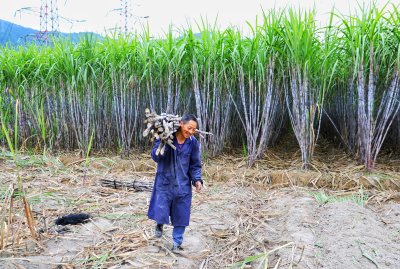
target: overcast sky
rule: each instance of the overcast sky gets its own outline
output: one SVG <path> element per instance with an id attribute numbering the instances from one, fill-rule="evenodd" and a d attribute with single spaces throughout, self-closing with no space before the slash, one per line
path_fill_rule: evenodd
<path id="1" fill-rule="evenodd" d="M 162 35 L 171 23 L 176 27 L 185 28 L 191 23 L 196 31 L 195 21 L 200 21 L 201 17 L 206 18 L 213 23 L 218 15 L 218 26 L 223 29 L 230 25 L 235 25 L 246 31 L 246 21 L 254 23 L 256 16 L 262 14 L 262 9 L 281 8 L 289 6 L 300 7 L 306 9 L 311 9 L 315 6 L 317 13 L 317 19 L 322 23 L 326 22 L 330 10 L 335 6 L 340 12 L 348 14 L 350 10 L 354 11 L 357 7 L 357 0 L 305 0 L 292 1 L 288 0 L 261 1 L 255 0 L 135 0 L 128 0 L 131 6 L 128 27 L 139 29 L 141 23 L 148 23 L 152 35 L 157 36 Z M 61 32 L 75 32 L 90 31 L 103 34 L 108 30 L 125 25 L 121 12 L 121 0 L 58 0 L 59 26 Z M 25 26 L 36 29 L 40 29 L 40 20 L 39 13 L 41 0 L 0 0 L 0 18 Z M 392 0 L 388 3 L 399 4 L 400 0 Z M 378 0 L 379 5 L 383 5 L 386 1 Z M 362 4 L 362 0 L 358 0 Z"/>

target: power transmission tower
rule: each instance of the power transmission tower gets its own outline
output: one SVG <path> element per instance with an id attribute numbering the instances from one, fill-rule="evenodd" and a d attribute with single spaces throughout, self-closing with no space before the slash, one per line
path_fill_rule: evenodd
<path id="1" fill-rule="evenodd" d="M 126 37 L 134 28 L 135 24 L 141 20 L 142 19 L 147 19 L 150 17 L 148 16 L 139 16 L 134 14 L 133 7 L 133 0 L 120 0 L 121 6 L 119 10 L 122 19 L 122 23 L 120 28 L 120 32 L 124 34 Z"/>
<path id="2" fill-rule="evenodd" d="M 121 4 L 120 14 L 122 18 L 122 21 L 121 32 L 127 35 L 131 29 L 131 20 L 133 16 L 133 13 L 132 4 L 131 0 L 120 0 Z"/>
<path id="3" fill-rule="evenodd" d="M 41 0 L 40 13 L 40 29 L 38 33 L 37 34 L 36 39 L 42 41 L 47 41 L 49 35 L 58 35 L 59 31 L 59 20 L 58 7 L 57 0 Z"/>

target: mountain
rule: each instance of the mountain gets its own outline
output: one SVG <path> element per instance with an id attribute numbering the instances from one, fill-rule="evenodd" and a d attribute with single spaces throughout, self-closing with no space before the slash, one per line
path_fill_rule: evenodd
<path id="1" fill-rule="evenodd" d="M 25 27 L 0 19 L 0 46 L 4 46 L 8 44 L 12 46 L 25 45 L 26 43 L 30 43 L 35 42 L 38 32 L 39 31 L 34 29 Z M 82 32 L 80 33 L 59 33 L 58 36 L 65 38 L 70 38 L 73 42 L 77 42 L 80 38 L 86 35 L 93 35 L 97 38 L 103 39 L 102 36 L 94 33 L 88 32 Z"/>

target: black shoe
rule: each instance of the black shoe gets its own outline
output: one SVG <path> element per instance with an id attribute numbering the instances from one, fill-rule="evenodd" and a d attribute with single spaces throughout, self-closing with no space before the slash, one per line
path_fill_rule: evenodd
<path id="1" fill-rule="evenodd" d="M 161 238 L 163 234 L 163 224 L 157 224 L 155 230 L 155 237 L 157 238 Z"/>
<path id="2" fill-rule="evenodd" d="M 172 252 L 176 252 L 183 251 L 184 250 L 182 246 L 181 245 L 177 245 L 173 244 L 172 251 Z"/>

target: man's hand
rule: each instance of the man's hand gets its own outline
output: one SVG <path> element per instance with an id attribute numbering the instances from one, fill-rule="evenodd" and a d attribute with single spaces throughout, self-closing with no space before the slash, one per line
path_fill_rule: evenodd
<path id="1" fill-rule="evenodd" d="M 197 192 L 201 192 L 202 188 L 202 185 L 200 181 L 199 181 L 195 182 L 196 193 Z"/>

